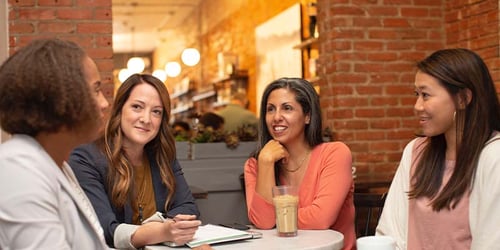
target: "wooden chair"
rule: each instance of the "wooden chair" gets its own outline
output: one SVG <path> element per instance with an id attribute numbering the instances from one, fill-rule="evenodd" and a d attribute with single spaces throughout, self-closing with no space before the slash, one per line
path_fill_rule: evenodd
<path id="1" fill-rule="evenodd" d="M 356 212 L 355 221 L 357 237 L 360 237 L 370 235 L 374 235 L 376 226 L 378 222 L 380 216 L 385 202 L 386 193 L 354 193 L 354 203 Z M 360 228 L 360 224 L 365 226 Z"/>

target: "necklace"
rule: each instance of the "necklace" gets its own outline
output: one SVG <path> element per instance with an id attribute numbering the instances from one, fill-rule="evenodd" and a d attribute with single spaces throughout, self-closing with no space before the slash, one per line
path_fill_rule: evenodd
<path id="1" fill-rule="evenodd" d="M 146 177 L 149 173 L 149 168 L 147 163 L 147 159 L 145 156 L 141 167 L 139 168 L 142 168 L 142 179 L 139 187 L 139 184 L 138 186 L 139 190 L 137 199 L 138 207 L 138 220 L 141 225 L 144 218 L 143 212 L 144 214 L 144 207 L 145 205 L 144 200 L 146 189 Z"/>
<path id="2" fill-rule="evenodd" d="M 307 157 L 309 156 L 310 152 L 311 151 L 308 151 L 305 156 L 304 156 L 300 162 L 301 163 L 298 163 L 296 168 L 291 170 L 285 167 L 283 167 L 284 170 L 288 172 L 293 172 L 291 173 L 298 171 L 302 166 L 302 165 Z"/>

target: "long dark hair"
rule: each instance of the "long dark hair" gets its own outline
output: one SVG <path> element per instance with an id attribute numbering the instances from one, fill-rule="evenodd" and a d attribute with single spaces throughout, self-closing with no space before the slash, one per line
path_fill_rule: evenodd
<path id="1" fill-rule="evenodd" d="M 427 197 L 431 198 L 433 210 L 438 211 L 444 208 L 453 209 L 463 196 L 469 192 L 472 185 L 480 154 L 485 144 L 492 135 L 493 131 L 500 131 L 500 107 L 494 84 L 487 67 L 481 58 L 472 51 L 465 49 L 443 49 L 435 52 L 425 59 L 417 64 L 418 70 L 437 79 L 440 83 L 454 99 L 456 108 L 455 122 L 457 130 L 456 161 L 454 171 L 448 182 L 438 195 L 445 169 L 446 141 L 443 134 L 427 138 L 427 142 L 419 158 L 412 181 L 413 184 L 409 193 L 409 198 Z M 468 90 L 471 94 L 471 100 L 464 108 L 459 106 L 459 101 L 467 100 L 466 94 Z"/>
<path id="2" fill-rule="evenodd" d="M 155 138 L 146 144 L 144 150 L 149 157 L 153 158 L 159 168 L 162 181 L 170 191 L 166 199 L 165 210 L 168 211 L 168 205 L 175 191 L 175 180 L 171 166 L 176 154 L 175 149 L 175 142 L 168 123 L 170 118 L 170 98 L 167 90 L 163 82 L 151 75 L 145 74 L 134 74 L 124 81 L 117 92 L 103 139 L 101 146 L 108 160 L 109 166 L 108 179 L 110 190 L 110 197 L 113 204 L 121 209 L 132 195 L 133 189 L 134 169 L 128 160 L 122 145 L 124 135 L 123 135 L 120 124 L 122 108 L 129 97 L 133 89 L 140 84 L 148 84 L 152 86 L 157 90 L 163 105 L 163 112 L 161 124 L 159 131 Z"/>
<path id="3" fill-rule="evenodd" d="M 319 97 L 311 83 L 301 78 L 280 78 L 270 83 L 263 92 L 260 109 L 259 126 L 259 139 L 256 152 L 254 156 L 257 159 L 260 151 L 272 137 L 267 127 L 266 121 L 267 105 L 269 96 L 274 90 L 283 88 L 292 91 L 295 95 L 295 99 L 301 106 L 304 114 L 309 114 L 310 118 L 310 123 L 305 125 L 305 138 L 311 148 L 313 148 L 323 142 L 322 133 L 322 116 L 319 101 Z M 276 177 L 278 180 L 279 170 L 278 163 L 275 163 Z"/>

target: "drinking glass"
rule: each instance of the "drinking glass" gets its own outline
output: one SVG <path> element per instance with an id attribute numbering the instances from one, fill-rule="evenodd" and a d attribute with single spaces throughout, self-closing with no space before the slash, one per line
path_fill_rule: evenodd
<path id="1" fill-rule="evenodd" d="M 278 236 L 283 237 L 292 237 L 297 235 L 297 223 L 298 197 L 298 192 L 297 188 L 293 186 L 284 185 L 282 186 L 277 186 L 273 187 L 272 191 L 273 197 L 273 203 L 275 207 L 276 221 L 276 225 Z"/>

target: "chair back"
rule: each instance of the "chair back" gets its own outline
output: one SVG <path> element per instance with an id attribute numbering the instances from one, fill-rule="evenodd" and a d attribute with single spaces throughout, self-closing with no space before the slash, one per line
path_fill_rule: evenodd
<path id="1" fill-rule="evenodd" d="M 356 229 L 356 233 L 358 238 L 363 236 L 374 235 L 375 233 L 375 229 L 378 223 L 385 201 L 386 196 L 386 192 L 382 193 L 354 193 L 354 202 L 356 214 L 355 219 Z"/>

